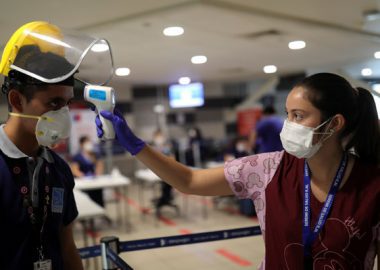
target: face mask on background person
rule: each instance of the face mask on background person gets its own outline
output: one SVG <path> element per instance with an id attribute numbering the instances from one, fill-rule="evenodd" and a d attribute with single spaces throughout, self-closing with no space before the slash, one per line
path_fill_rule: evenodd
<path id="1" fill-rule="evenodd" d="M 331 118 L 314 128 L 308 127 L 292 122 L 287 119 L 285 120 L 283 128 L 280 134 L 280 138 L 285 151 L 299 158 L 309 158 L 313 156 L 321 147 L 324 141 L 330 137 L 334 133 L 334 129 L 327 128 L 328 132 L 314 132 L 324 125 L 325 125 L 329 120 L 331 124 Z M 327 136 L 323 138 L 323 136 L 317 143 L 313 145 L 313 134 L 320 134 L 324 135 L 327 134 Z"/>
<path id="2" fill-rule="evenodd" d="M 154 144 L 157 146 L 163 146 L 165 142 L 165 138 L 162 136 L 156 136 L 153 140 Z"/>
<path id="3" fill-rule="evenodd" d="M 90 153 L 94 152 L 95 147 L 94 146 L 92 142 L 90 141 L 88 141 L 84 143 L 83 146 L 84 151 Z"/>
<path id="4" fill-rule="evenodd" d="M 236 151 L 241 153 L 246 151 L 246 147 L 245 143 L 237 143 L 236 146 Z"/>
<path id="5" fill-rule="evenodd" d="M 38 119 L 35 130 L 36 138 L 39 144 L 43 146 L 52 146 L 61 140 L 69 137 L 71 128 L 71 120 L 68 106 L 65 106 L 60 109 L 53 111 L 49 111 L 45 113 L 40 116 L 30 115 L 23 114 L 10 112 L 9 114 L 13 116 L 28 118 Z"/>

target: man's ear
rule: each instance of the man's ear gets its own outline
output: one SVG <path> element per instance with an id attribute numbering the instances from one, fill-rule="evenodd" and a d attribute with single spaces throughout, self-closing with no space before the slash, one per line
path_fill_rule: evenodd
<path id="1" fill-rule="evenodd" d="M 11 107 L 12 107 L 12 111 L 17 112 L 22 112 L 23 110 L 23 102 L 25 102 L 25 99 L 20 92 L 14 89 L 11 89 L 8 94 L 8 101 Z"/>

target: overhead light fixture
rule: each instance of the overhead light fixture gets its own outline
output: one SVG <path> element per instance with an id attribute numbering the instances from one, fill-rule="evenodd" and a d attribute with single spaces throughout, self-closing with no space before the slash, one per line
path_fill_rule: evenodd
<path id="1" fill-rule="evenodd" d="M 305 41 L 301 40 L 295 40 L 297 41 L 292 41 L 288 43 L 288 45 L 289 49 L 293 50 L 297 50 L 302 49 L 306 47 L 306 45 Z"/>
<path id="2" fill-rule="evenodd" d="M 380 59 L 380 51 L 378 51 L 374 53 L 374 56 L 376 59 Z"/>
<path id="3" fill-rule="evenodd" d="M 274 65 L 265 65 L 263 69 L 264 73 L 270 74 L 271 73 L 275 73 L 277 71 L 277 67 Z"/>
<path id="4" fill-rule="evenodd" d="M 181 77 L 181 79 L 180 77 L 178 81 L 179 83 L 180 84 L 185 85 L 190 84 L 191 80 L 189 77 Z"/>
<path id="5" fill-rule="evenodd" d="M 361 75 L 364 76 L 371 76 L 372 74 L 372 69 L 368 68 L 363 68 L 361 71 Z"/>
<path id="6" fill-rule="evenodd" d="M 194 56 L 191 58 L 191 62 L 194 64 L 203 64 L 207 62 L 207 57 L 203 55 L 196 55 L 198 56 Z"/>
<path id="7" fill-rule="evenodd" d="M 380 19 L 380 11 L 378 10 L 368 10 L 363 13 L 364 19 L 367 21 L 374 21 Z"/>
<path id="8" fill-rule="evenodd" d="M 174 27 L 168 27 L 163 30 L 163 34 L 166 36 L 179 36 L 183 34 L 184 33 L 184 29 L 182 27 L 176 26 L 172 26 Z"/>
<path id="9" fill-rule="evenodd" d="M 126 67 L 121 67 L 123 68 L 118 68 L 115 70 L 115 74 L 118 76 L 128 76 L 130 73 L 130 69 Z"/>

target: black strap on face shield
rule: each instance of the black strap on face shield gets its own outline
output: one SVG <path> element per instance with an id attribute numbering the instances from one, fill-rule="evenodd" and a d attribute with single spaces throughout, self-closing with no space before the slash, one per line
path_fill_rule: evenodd
<path id="1" fill-rule="evenodd" d="M 46 83 L 38 80 L 32 77 L 26 75 L 22 73 L 15 70 L 11 70 L 8 74 L 8 75 L 9 76 L 4 78 L 4 82 L 1 88 L 1 90 L 4 94 L 8 94 L 8 93 L 12 88 L 20 90 L 24 87 L 28 85 L 42 86 L 51 85 L 59 85 L 74 86 L 74 80 L 75 82 L 74 76 L 72 76 L 63 81 L 55 83 Z"/>

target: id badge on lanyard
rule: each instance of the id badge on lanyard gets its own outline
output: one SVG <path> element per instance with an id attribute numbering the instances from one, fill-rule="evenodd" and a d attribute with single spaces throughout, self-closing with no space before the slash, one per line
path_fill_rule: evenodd
<path id="1" fill-rule="evenodd" d="M 311 269 L 310 264 L 312 268 L 312 254 L 311 249 L 312 245 L 325 223 L 329 214 L 336 194 L 343 178 L 348 159 L 347 154 L 344 154 L 337 172 L 329 191 L 328 195 L 321 211 L 314 229 L 312 231 L 310 227 L 311 219 L 311 211 L 310 196 L 311 190 L 310 183 L 311 185 L 310 170 L 305 160 L 304 169 L 304 193 L 303 216 L 303 234 L 304 255 L 305 269 Z"/>
<path id="2" fill-rule="evenodd" d="M 46 260 L 43 260 L 35 262 L 34 263 L 34 270 L 52 270 L 52 263 L 50 259 Z"/>

